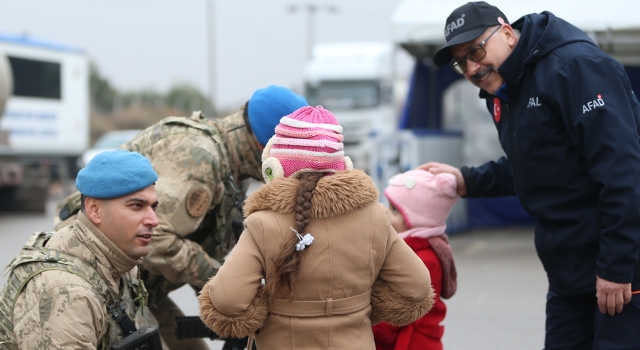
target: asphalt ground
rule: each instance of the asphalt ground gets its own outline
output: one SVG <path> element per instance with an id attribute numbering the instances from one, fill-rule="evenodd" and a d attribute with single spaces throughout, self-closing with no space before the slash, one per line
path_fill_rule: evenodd
<path id="1" fill-rule="evenodd" d="M 547 284 L 545 274 L 534 250 L 532 227 L 508 227 L 508 228 L 472 230 L 452 235 L 450 239 L 458 272 L 458 291 L 452 298 L 446 301 L 448 312 L 444 322 L 445 332 L 443 340 L 445 349 L 455 349 L 494 350 L 498 349 L 513 350 L 542 349 L 544 337 L 544 309 Z M 51 230 L 56 201 L 61 197 L 55 196 L 47 201 L 47 210 L 46 214 L 0 213 L 0 265 L 5 267 L 17 253 L 34 230 Z M 187 315 L 198 315 L 197 303 L 194 292 L 188 285 L 171 293 L 171 297 Z M 212 349 L 221 349 L 222 341 L 207 341 Z M 3 277 L 0 285 L 4 285 Z"/>

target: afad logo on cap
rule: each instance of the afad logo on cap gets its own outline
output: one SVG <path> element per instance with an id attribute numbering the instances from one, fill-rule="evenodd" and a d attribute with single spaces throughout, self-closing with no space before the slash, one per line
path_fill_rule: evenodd
<path id="1" fill-rule="evenodd" d="M 445 37 L 447 37 L 454 31 L 458 28 L 464 25 L 465 21 L 464 19 L 465 15 L 466 14 L 462 14 L 460 18 L 457 19 L 446 25 L 444 33 L 445 33 Z"/>

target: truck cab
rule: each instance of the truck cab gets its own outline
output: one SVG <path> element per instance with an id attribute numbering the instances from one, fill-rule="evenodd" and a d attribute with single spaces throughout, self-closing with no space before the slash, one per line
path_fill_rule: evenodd
<path id="1" fill-rule="evenodd" d="M 73 47 L 20 35 L 0 33 L 0 199 L 0 210 L 44 211 L 49 182 L 63 173 L 68 177 L 74 177 L 76 172 L 75 161 L 89 145 L 89 63 L 85 52 Z"/>
<path id="2" fill-rule="evenodd" d="M 332 112 L 344 129 L 345 154 L 351 157 L 355 168 L 365 170 L 369 169 L 369 155 L 371 144 L 376 136 L 391 133 L 396 129 L 397 111 L 394 100 L 394 46 L 388 42 L 341 42 L 316 44 L 313 50 L 312 59 L 306 64 L 304 76 L 305 86 L 305 95 L 310 105 L 320 105 Z"/>

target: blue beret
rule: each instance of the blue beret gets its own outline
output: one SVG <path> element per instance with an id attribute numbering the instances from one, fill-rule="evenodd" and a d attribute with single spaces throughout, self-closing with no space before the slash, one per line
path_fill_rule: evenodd
<path id="1" fill-rule="evenodd" d="M 272 85 L 265 88 L 260 89 L 255 92 L 249 101 L 247 108 L 247 112 L 250 125 L 254 135 L 261 145 L 265 146 L 269 140 L 275 133 L 275 128 L 279 123 L 280 119 L 300 108 L 308 105 L 305 98 L 296 94 L 288 88 L 282 86 Z"/>
<path id="2" fill-rule="evenodd" d="M 122 150 L 117 150 L 113 151 L 107 151 L 100 153 L 90 160 L 86 167 L 80 170 L 76 179 L 76 187 L 84 196 L 101 199 L 109 199 L 121 197 L 141 190 L 155 183 L 158 177 L 149 160 L 139 153 Z"/>

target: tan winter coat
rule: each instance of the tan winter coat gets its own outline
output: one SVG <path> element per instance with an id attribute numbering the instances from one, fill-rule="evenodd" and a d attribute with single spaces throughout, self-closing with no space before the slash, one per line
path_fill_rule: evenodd
<path id="1" fill-rule="evenodd" d="M 109 316 L 103 299 L 87 281 L 77 275 L 57 270 L 43 272 L 31 279 L 17 299 L 13 312 L 14 330 L 17 342 L 21 350 L 34 349 L 96 349 L 108 331 Z M 103 282 L 115 296 L 120 295 L 121 276 L 126 276 L 133 279 L 137 278 L 138 265 L 142 261 L 131 259 L 92 224 L 83 214 L 79 214 L 73 225 L 68 226 L 55 233 L 46 245 L 47 248 L 61 251 L 75 256 L 94 267 Z M 123 333 L 118 329 L 113 329 L 113 337 L 117 340 L 116 333 Z M 135 321 L 135 317 L 128 309 L 127 314 Z M 144 325 L 138 322 L 137 327 Z"/>
<path id="2" fill-rule="evenodd" d="M 258 349 L 375 349 L 371 328 L 371 324 L 384 320 L 397 324 L 407 324 L 422 316 L 434 304 L 428 269 L 391 227 L 387 209 L 377 201 L 378 193 L 370 177 L 358 170 L 351 170 L 324 177 L 318 182 L 312 201 L 312 219 L 303 234 L 310 233 L 316 238 L 302 253 L 303 259 L 291 293 L 285 289 L 277 290 L 273 301 L 268 304 L 260 297 L 261 279 L 270 276 L 273 271 L 273 259 L 280 250 L 281 245 L 296 234 L 289 228 L 295 226 L 293 205 L 299 181 L 293 178 L 277 179 L 254 192 L 247 201 L 245 208 L 245 230 L 230 257 L 215 276 L 204 287 L 199 297 L 201 316 L 207 325 L 221 335 L 245 336 L 259 329 L 256 340 Z M 377 286 L 372 300 L 370 294 L 377 279 Z M 372 317 L 372 304 L 375 313 Z"/>

